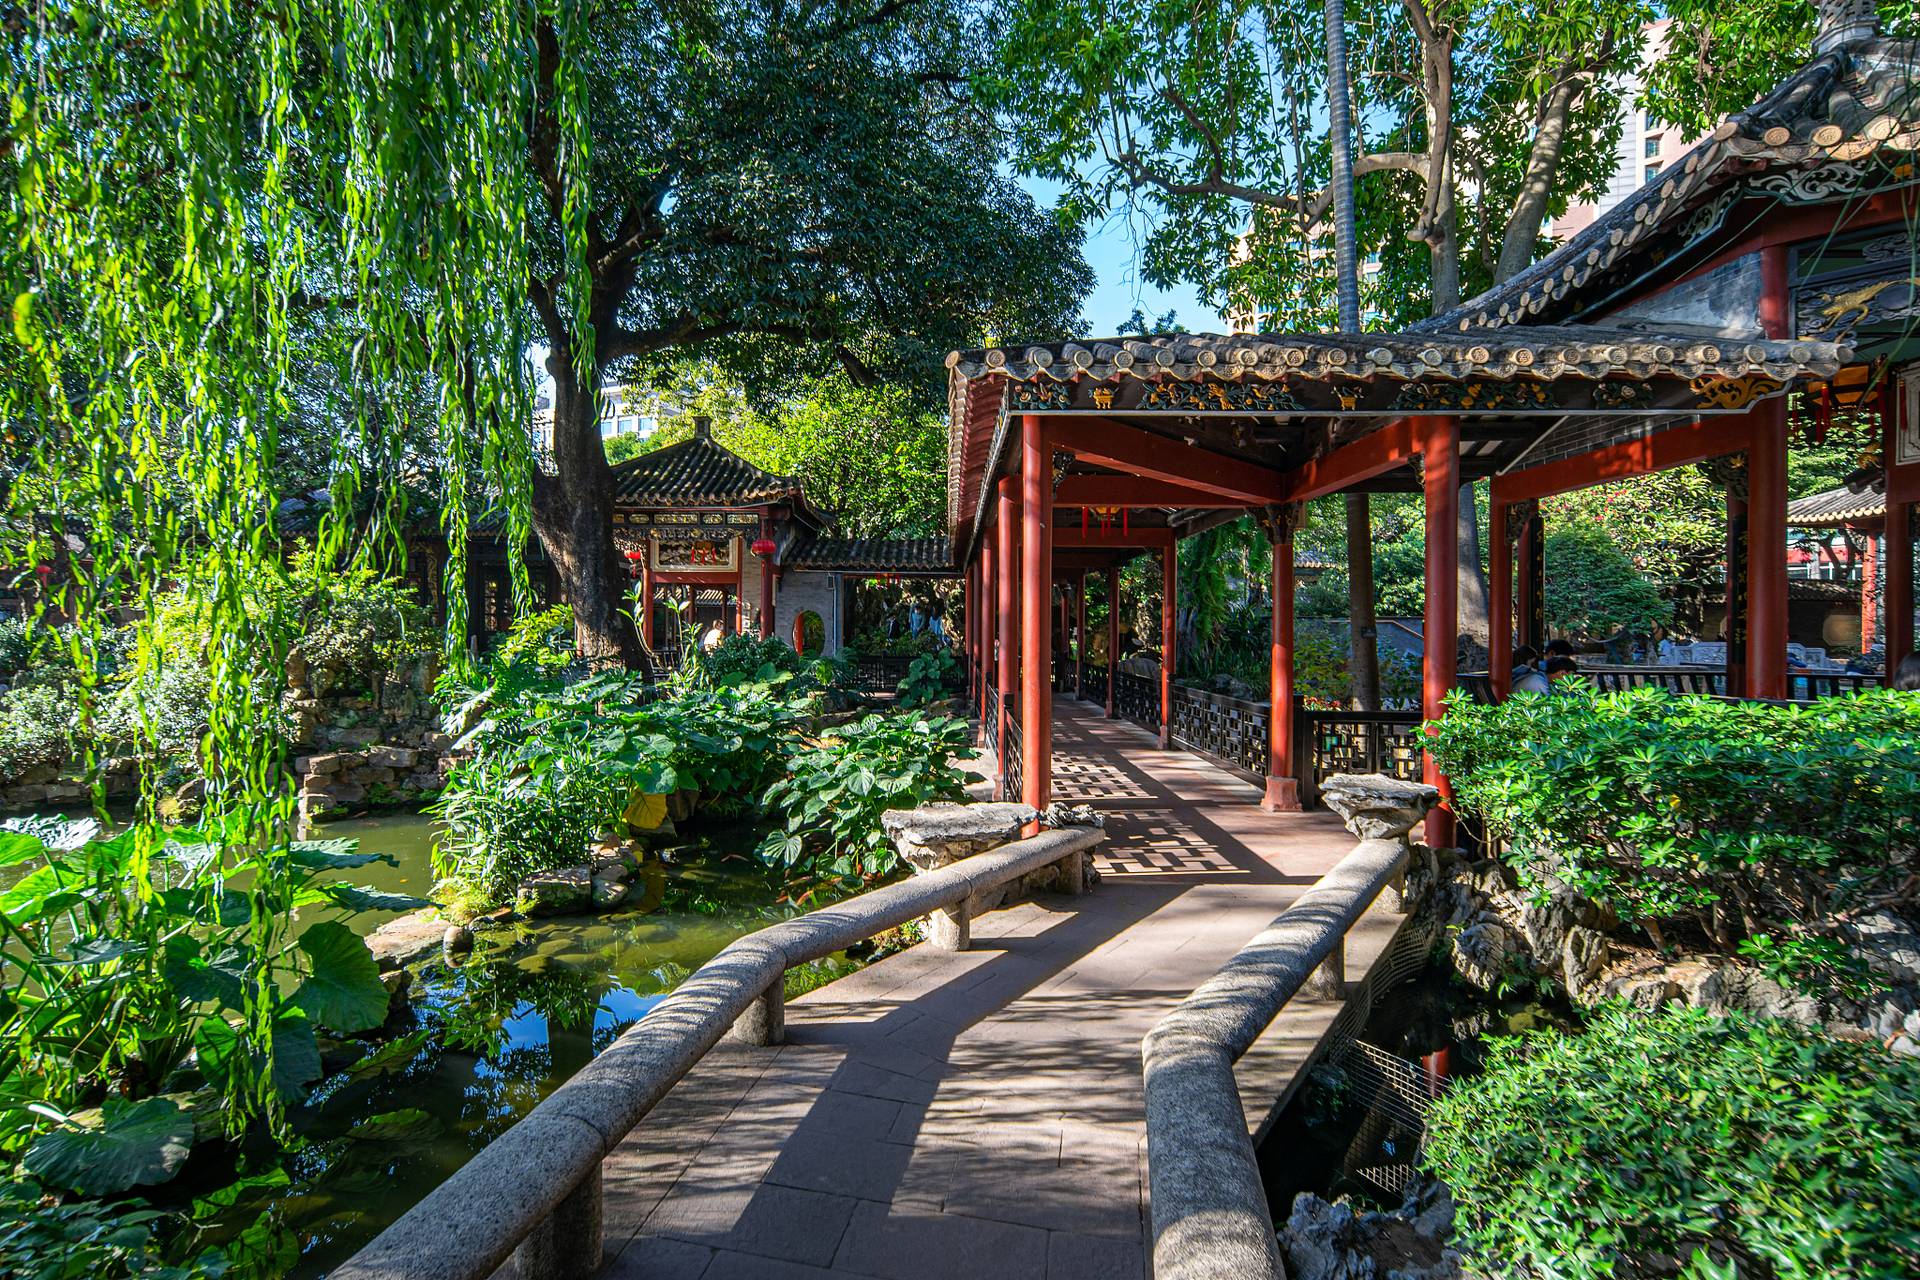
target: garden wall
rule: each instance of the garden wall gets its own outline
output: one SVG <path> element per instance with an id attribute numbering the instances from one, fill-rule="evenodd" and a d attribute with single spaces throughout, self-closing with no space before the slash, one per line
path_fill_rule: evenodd
<path id="1" fill-rule="evenodd" d="M 417 806 L 440 794 L 452 762 L 452 739 L 440 730 L 438 713 L 431 697 L 434 664 L 426 658 L 401 671 L 378 677 L 360 688 L 330 668 L 310 668 L 297 657 L 289 663 L 287 707 L 292 716 L 295 741 L 293 767 L 299 786 L 301 820 L 306 821 L 366 808 Z"/>

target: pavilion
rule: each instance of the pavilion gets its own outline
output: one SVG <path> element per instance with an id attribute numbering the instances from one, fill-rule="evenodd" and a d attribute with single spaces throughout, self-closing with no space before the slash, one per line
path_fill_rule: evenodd
<path id="1" fill-rule="evenodd" d="M 855 539 L 837 535 L 831 517 L 809 501 L 799 480 L 754 467 L 713 440 L 707 418 L 696 418 L 693 438 L 637 457 L 613 468 L 612 543 L 635 583 L 642 638 L 648 649 L 670 663 L 679 652 L 682 628 L 719 624 L 724 632 L 790 638 L 797 651 L 829 657 L 841 648 L 849 593 L 854 583 L 867 578 L 951 578 L 953 557 L 947 539 Z"/>
<path id="2" fill-rule="evenodd" d="M 1216 335 L 1180 334 L 955 352 L 950 358 L 949 517 L 969 599 L 967 639 L 977 700 L 1007 788 L 1038 808 L 1050 800 L 1052 671 L 1054 579 L 1062 572 L 1099 571 L 1157 550 L 1164 570 L 1160 715 L 1163 742 L 1173 715 L 1175 541 L 1223 509 L 1256 513 L 1276 547 L 1265 806 L 1299 808 L 1293 749 L 1293 533 L 1305 500 L 1349 490 L 1423 492 L 1426 500 L 1426 601 L 1422 710 L 1431 719 L 1455 683 L 1458 486 L 1491 480 L 1492 687 L 1507 691 L 1511 639 L 1543 639 L 1540 499 L 1593 484 L 1703 463 L 1727 485 L 1731 687 L 1767 699 L 1787 693 L 1787 392 L 1800 389 L 1825 404 L 1842 395 L 1880 417 L 1884 431 L 1889 665 L 1912 648 L 1912 509 L 1920 494 L 1920 354 L 1914 153 L 1920 146 L 1920 48 L 1879 35 L 1870 2 L 1833 0 L 1823 6 L 1815 58 L 1754 107 L 1735 116 L 1641 191 L 1514 279 L 1444 315 L 1397 333 Z M 1450 842 L 1452 815 L 1435 813 L 1428 840 Z"/>

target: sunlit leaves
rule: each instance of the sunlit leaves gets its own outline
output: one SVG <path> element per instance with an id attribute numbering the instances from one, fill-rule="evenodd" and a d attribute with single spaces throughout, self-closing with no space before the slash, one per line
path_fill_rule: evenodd
<path id="1" fill-rule="evenodd" d="M 329 921 L 314 925 L 301 936 L 298 946 L 309 966 L 308 975 L 293 995 L 293 1002 L 318 1023 L 338 1032 L 355 1032 L 378 1026 L 385 1019 L 389 997 L 380 979 L 376 961 L 364 941 L 344 924 Z"/>

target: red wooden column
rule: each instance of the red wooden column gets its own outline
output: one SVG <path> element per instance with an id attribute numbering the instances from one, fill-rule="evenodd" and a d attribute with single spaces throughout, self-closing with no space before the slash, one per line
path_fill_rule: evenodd
<path id="1" fill-rule="evenodd" d="M 1511 691 L 1514 626 L 1514 582 L 1513 563 L 1514 547 L 1510 520 L 1514 509 L 1508 502 L 1495 498 L 1490 501 L 1488 514 L 1491 559 L 1489 570 L 1490 612 L 1489 635 L 1489 678 L 1496 698 L 1505 699 Z"/>
<path id="2" fill-rule="evenodd" d="M 1161 687 L 1161 722 L 1159 730 L 1159 745 L 1164 749 L 1170 747 L 1171 727 L 1173 718 L 1172 699 L 1173 675 L 1177 658 L 1176 649 L 1177 545 L 1171 541 L 1162 550 L 1163 583 Z"/>
<path id="3" fill-rule="evenodd" d="M 641 633 L 644 645 L 651 651 L 654 646 L 654 583 L 652 567 L 650 561 L 651 539 L 650 534 L 643 546 L 643 557 L 641 561 L 641 589 L 640 598 L 641 620 Z"/>
<path id="4" fill-rule="evenodd" d="M 1075 596 L 1074 652 L 1075 656 L 1075 699 L 1084 699 L 1084 671 L 1087 642 L 1086 623 L 1086 570 L 1081 570 L 1076 577 Z"/>
<path id="5" fill-rule="evenodd" d="M 762 559 L 759 598 L 760 621 L 759 626 L 759 637 L 764 640 L 773 635 L 774 613 L 774 556 L 770 554 Z M 763 514 L 760 537 L 772 541 L 772 526 L 769 518 Z"/>
<path id="6" fill-rule="evenodd" d="M 1116 714 L 1115 695 L 1119 655 L 1117 650 L 1118 634 L 1119 590 L 1120 571 L 1118 565 L 1110 565 L 1106 571 L 1108 611 L 1107 630 L 1107 683 L 1105 697 L 1105 714 L 1107 719 L 1114 719 Z"/>
<path id="7" fill-rule="evenodd" d="M 1052 460 L 1043 420 L 1037 415 L 1023 415 L 1021 422 L 1021 511 L 1022 649 L 1025 660 L 1021 666 L 1022 800 L 1034 809 L 1045 810 L 1050 800 L 1052 688 L 1050 624 L 1052 540 Z"/>
<path id="8" fill-rule="evenodd" d="M 1458 492 L 1459 486 L 1458 421 L 1451 417 L 1423 417 L 1416 422 L 1424 463 L 1425 515 L 1425 616 L 1422 695 L 1423 716 L 1430 721 L 1442 715 L 1444 699 L 1455 683 L 1458 639 Z M 1426 840 L 1431 847 L 1449 847 L 1454 842 L 1454 815 L 1449 808 L 1435 808 L 1426 819 Z M 1440 788 L 1450 803 L 1450 787 L 1430 755 L 1425 756 L 1423 775 L 1427 782 Z"/>
<path id="9" fill-rule="evenodd" d="M 981 585 L 978 648 L 980 659 L 980 672 L 977 698 L 981 719 L 978 742 L 985 746 L 987 718 L 994 711 L 989 705 L 988 692 L 997 688 L 997 658 L 995 640 L 995 624 L 998 601 L 995 573 L 997 557 L 998 526 L 989 526 L 982 541 L 978 564 Z"/>
<path id="10" fill-rule="evenodd" d="M 1754 409 L 1754 438 L 1748 458 L 1748 616 L 1747 649 L 1749 697 L 1784 699 L 1787 691 L 1786 647 L 1788 642 L 1786 539 L 1787 476 L 1787 427 L 1785 398 L 1775 398 Z"/>
<path id="11" fill-rule="evenodd" d="M 1270 656 L 1269 757 L 1262 808 L 1275 812 L 1294 812 L 1302 810 L 1293 746 L 1295 739 L 1294 706 L 1295 591 L 1294 532 L 1301 508 L 1297 503 L 1275 510 L 1268 522 L 1272 564 L 1271 571 L 1272 610 Z"/>
<path id="12" fill-rule="evenodd" d="M 1890 500 L 1887 504 L 1884 538 L 1887 559 L 1884 580 L 1884 642 L 1887 675 L 1890 679 L 1901 660 L 1914 651 L 1914 573 L 1913 504 Z"/>
<path id="13" fill-rule="evenodd" d="M 1865 555 L 1860 599 L 1861 616 L 1859 650 L 1864 653 L 1870 649 L 1878 634 L 1875 613 L 1875 599 L 1879 589 L 1879 563 L 1880 537 L 1871 530 L 1864 535 Z"/>
<path id="14" fill-rule="evenodd" d="M 1882 455 L 1888 468 L 1886 506 L 1883 529 L 1886 564 L 1883 585 L 1883 629 L 1886 675 L 1890 681 L 1901 660 L 1914 651 L 1914 569 L 1913 502 L 1898 500 L 1911 495 L 1897 482 L 1904 478 L 1895 474 L 1896 461 L 1901 455 L 1898 433 L 1900 403 L 1896 393 L 1899 383 L 1890 383 L 1883 391 L 1880 405 L 1884 436 Z"/>
<path id="15" fill-rule="evenodd" d="M 1004 777 L 1010 718 L 1007 703 L 1018 682 L 1017 651 L 1018 635 L 1015 614 L 1016 562 L 1015 556 L 1018 521 L 1018 508 L 1014 477 L 1004 477 L 998 481 L 997 499 L 998 533 L 997 557 L 998 613 L 997 633 L 999 644 L 997 667 L 998 716 L 996 773 Z"/>

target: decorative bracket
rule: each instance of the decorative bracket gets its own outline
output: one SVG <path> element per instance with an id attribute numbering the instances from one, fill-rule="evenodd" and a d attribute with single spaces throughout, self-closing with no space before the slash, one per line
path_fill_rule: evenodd
<path id="1" fill-rule="evenodd" d="M 1713 483 L 1725 490 L 1729 500 L 1746 501 L 1748 497 L 1748 484 L 1746 458 L 1745 453 L 1735 453 L 1707 460 L 1698 464 L 1702 473 Z"/>
<path id="2" fill-rule="evenodd" d="M 1257 523 L 1266 532 L 1269 542 L 1276 546 L 1292 543 L 1304 517 L 1304 503 L 1293 502 L 1262 507 L 1253 512 Z"/>

